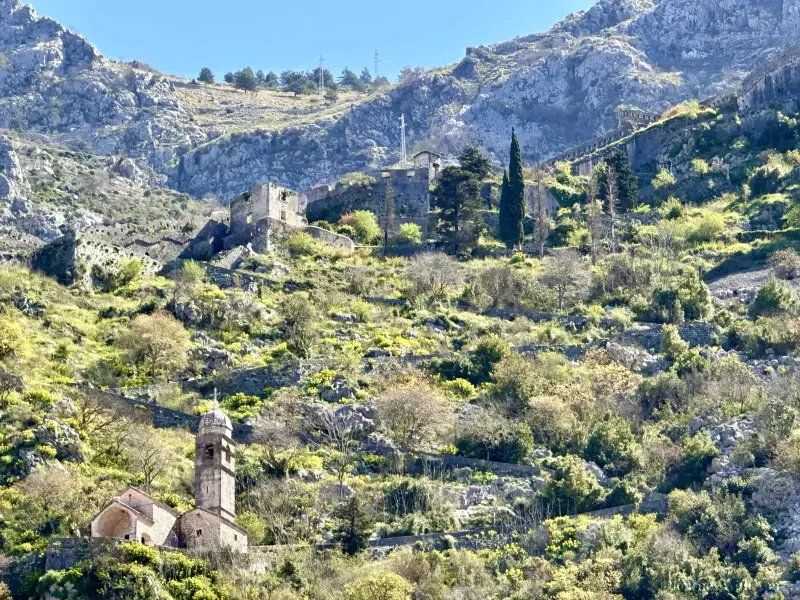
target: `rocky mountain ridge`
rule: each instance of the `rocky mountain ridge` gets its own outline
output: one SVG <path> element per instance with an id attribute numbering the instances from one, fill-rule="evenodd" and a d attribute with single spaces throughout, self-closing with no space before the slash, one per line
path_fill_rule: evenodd
<path id="1" fill-rule="evenodd" d="M 571 15 L 548 32 L 485 47 L 469 48 L 458 65 L 429 72 L 417 72 L 411 80 L 349 110 L 274 131 L 259 128 L 215 137 L 199 126 L 176 92 L 175 80 L 139 63 L 120 63 L 103 58 L 89 42 L 14 0 L 0 0 L 0 126 L 27 136 L 40 136 L 102 155 L 125 155 L 154 182 L 200 197 L 212 194 L 225 200 L 265 178 L 299 190 L 334 180 L 348 172 L 378 167 L 396 161 L 400 144 L 398 118 L 405 113 L 412 148 L 431 148 L 453 154 L 469 143 L 479 143 L 500 163 L 505 154 L 509 129 L 516 126 L 528 160 L 549 156 L 616 127 L 616 108 L 625 104 L 656 112 L 689 98 L 704 98 L 732 89 L 765 58 L 800 41 L 800 0 L 602 0 L 587 12 Z"/>

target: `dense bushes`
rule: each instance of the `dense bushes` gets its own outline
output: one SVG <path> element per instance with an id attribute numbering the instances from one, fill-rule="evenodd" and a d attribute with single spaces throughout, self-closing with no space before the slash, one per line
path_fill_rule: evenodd
<path id="1" fill-rule="evenodd" d="M 457 436 L 454 443 L 459 455 L 467 457 L 490 461 L 523 464 L 528 462 L 530 454 L 533 449 L 533 438 L 530 428 L 523 424 L 514 424 L 497 419 L 486 418 L 482 423 L 476 423 L 472 426 L 461 431 Z"/>
<path id="2" fill-rule="evenodd" d="M 631 431 L 629 423 L 615 416 L 607 415 L 603 422 L 594 428 L 588 439 L 584 454 L 586 460 L 594 462 L 612 476 L 622 476 L 633 470 L 637 466 L 639 449 L 635 437 Z"/>

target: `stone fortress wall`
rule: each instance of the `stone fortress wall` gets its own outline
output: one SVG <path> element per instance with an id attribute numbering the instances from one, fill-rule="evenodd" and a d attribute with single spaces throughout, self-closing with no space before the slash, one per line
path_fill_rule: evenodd
<path id="1" fill-rule="evenodd" d="M 80 232 L 69 232 L 34 252 L 31 257 L 31 267 L 57 279 L 64 285 L 78 284 L 87 287 L 92 285 L 92 268 L 98 266 L 110 271 L 116 271 L 124 262 L 134 259 L 142 262 L 144 274 L 153 275 L 170 269 L 180 260 L 190 259 L 208 261 L 223 250 L 249 244 L 257 253 L 270 251 L 275 238 L 285 237 L 296 231 L 306 231 L 316 239 L 345 251 L 354 251 L 355 243 L 348 237 L 315 227 L 307 227 L 303 217 L 300 213 L 304 200 L 293 192 L 270 183 L 256 185 L 251 192 L 241 195 L 232 202 L 230 211 L 217 211 L 205 219 L 199 218 L 180 224 L 158 224 L 145 227 L 129 224 L 117 224 L 94 227 Z"/>
<path id="2" fill-rule="evenodd" d="M 227 227 L 221 219 L 221 215 L 213 215 L 209 220 L 195 219 L 182 225 L 141 227 L 128 224 L 118 224 L 94 227 L 80 232 L 69 232 L 33 253 L 31 259 L 32 267 L 55 278 L 62 284 L 91 284 L 91 268 L 96 265 L 113 270 L 118 268 L 123 262 L 133 259 L 141 261 L 145 273 L 153 275 L 180 258 L 208 258 L 221 249 L 221 244 L 215 240 Z"/>
<path id="3" fill-rule="evenodd" d="M 326 185 L 315 187 L 305 194 L 308 204 L 308 215 L 311 222 L 320 220 L 335 221 L 339 216 L 358 210 L 369 210 L 375 214 L 381 226 L 385 226 L 388 190 L 391 186 L 394 209 L 393 226 L 395 230 L 405 223 L 414 223 L 421 227 L 424 236 L 433 229 L 430 220 L 431 203 L 430 188 L 438 177 L 441 169 L 441 156 L 435 153 L 424 151 L 414 156 L 410 164 L 367 172 L 364 183 L 353 185 L 340 182 L 334 187 Z"/>

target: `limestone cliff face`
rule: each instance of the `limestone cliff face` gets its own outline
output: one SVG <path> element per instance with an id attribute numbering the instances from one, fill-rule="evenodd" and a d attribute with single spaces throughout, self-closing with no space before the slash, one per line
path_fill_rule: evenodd
<path id="1" fill-rule="evenodd" d="M 329 181 L 348 171 L 378 166 L 397 157 L 399 134 L 397 122 L 401 113 L 406 115 L 413 148 L 430 147 L 446 154 L 457 153 L 466 143 L 480 143 L 499 163 L 505 160 L 511 127 L 516 127 L 527 159 L 551 156 L 617 126 L 616 107 L 630 104 L 649 111 L 661 111 L 685 99 L 710 97 L 736 87 L 751 69 L 780 49 L 800 42 L 800 0 L 602 0 L 588 12 L 570 16 L 548 32 L 486 47 L 470 48 L 461 62 L 445 71 L 424 74 L 333 123 L 321 123 L 275 135 L 266 133 L 246 134 L 188 153 L 172 176 L 172 184 L 193 194 L 212 189 L 227 196 L 255 178 L 269 174 L 287 185 L 302 189 L 321 181 Z"/>
<path id="2" fill-rule="evenodd" d="M 800 0 L 600 0 L 591 10 L 568 17 L 549 31 L 486 47 L 471 48 L 456 66 L 420 74 L 384 95 L 356 107 L 342 117 L 289 128 L 279 132 L 249 131 L 209 140 L 193 122 L 191 112 L 181 105 L 169 79 L 141 65 L 121 64 L 103 58 L 87 41 L 13 0 L 0 0 L 0 127 L 42 134 L 73 145 L 84 144 L 97 153 L 129 155 L 152 179 L 197 196 L 215 194 L 226 200 L 266 178 L 299 190 L 333 180 L 350 171 L 376 168 L 397 160 L 400 145 L 398 119 L 405 113 L 412 149 L 427 147 L 451 155 L 468 143 L 480 143 L 499 163 L 506 158 L 510 127 L 516 127 L 527 159 L 550 156 L 616 127 L 616 107 L 626 104 L 657 112 L 688 98 L 705 98 L 733 88 L 765 58 L 800 41 Z"/>
<path id="3" fill-rule="evenodd" d="M 0 0 L 0 128 L 54 136 L 60 141 L 90 148 L 101 154 L 125 154 L 139 158 L 160 172 L 176 159 L 177 150 L 205 141 L 205 136 L 191 122 L 191 117 L 178 102 L 169 83 L 164 77 L 142 65 L 121 64 L 103 58 L 89 42 L 50 19 L 39 17 L 31 7 L 22 5 L 16 0 Z"/>

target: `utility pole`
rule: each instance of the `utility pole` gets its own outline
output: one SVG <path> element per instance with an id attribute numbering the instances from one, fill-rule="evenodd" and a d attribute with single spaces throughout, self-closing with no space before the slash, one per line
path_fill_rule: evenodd
<path id="1" fill-rule="evenodd" d="M 376 82 L 379 76 L 379 71 L 380 55 L 376 49 L 374 56 L 374 79 Z"/>
<path id="2" fill-rule="evenodd" d="M 400 123 L 401 121 L 401 165 L 404 166 L 407 164 L 407 156 L 406 133 L 406 125 L 404 115 L 405 114 L 401 114 Z"/>
<path id="3" fill-rule="evenodd" d="M 324 67 L 323 69 L 324 60 L 322 56 L 320 56 L 319 71 L 319 95 L 321 99 L 324 99 L 325 94 L 324 75 Z"/>

